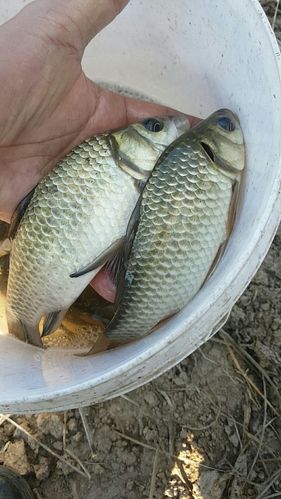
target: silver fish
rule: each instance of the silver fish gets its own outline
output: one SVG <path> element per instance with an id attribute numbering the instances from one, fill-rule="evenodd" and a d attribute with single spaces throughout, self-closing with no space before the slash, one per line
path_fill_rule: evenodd
<path id="1" fill-rule="evenodd" d="M 228 110 L 224 109 L 218 111 L 179 138 L 163 152 L 157 163 L 137 205 L 127 229 L 123 271 L 118 287 L 117 298 L 118 310 L 106 333 L 108 338 L 122 341 L 141 337 L 149 332 L 161 321 L 171 316 L 183 308 L 197 292 L 215 267 L 220 257 L 233 225 L 240 176 L 244 168 L 244 159 L 245 155 L 243 134 L 237 116 Z"/>
<path id="2" fill-rule="evenodd" d="M 182 116 L 167 118 L 150 118 L 141 123 L 131 125 L 127 129 L 90 138 L 78 146 L 49 173 L 20 205 L 12 221 L 11 233 L 13 237 L 7 295 L 7 315 L 9 332 L 24 340 L 41 347 L 40 327 L 43 335 L 53 332 L 60 324 L 66 311 L 90 282 L 98 271 L 116 252 L 125 233 L 130 216 L 138 200 L 140 193 L 158 158 L 167 146 L 189 128 L 188 120 Z"/>

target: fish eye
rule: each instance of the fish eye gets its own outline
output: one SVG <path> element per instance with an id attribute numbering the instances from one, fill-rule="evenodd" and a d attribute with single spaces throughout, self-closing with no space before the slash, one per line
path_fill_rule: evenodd
<path id="1" fill-rule="evenodd" d="M 235 126 L 233 122 L 227 117 L 222 117 L 218 119 L 218 125 L 225 130 L 231 132 L 235 130 Z"/>
<path id="2" fill-rule="evenodd" d="M 164 125 L 164 123 L 157 119 L 153 118 L 148 118 L 143 122 L 143 126 L 148 130 L 152 132 L 159 132 L 163 129 Z"/>

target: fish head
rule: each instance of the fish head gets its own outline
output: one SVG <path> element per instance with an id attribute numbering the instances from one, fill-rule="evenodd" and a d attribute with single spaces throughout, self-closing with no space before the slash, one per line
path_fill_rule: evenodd
<path id="1" fill-rule="evenodd" d="M 199 142 L 213 164 L 229 177 L 236 179 L 239 177 L 245 166 L 245 147 L 242 129 L 238 118 L 234 113 L 227 109 L 221 109 L 214 113 L 208 118 L 197 125 L 193 130 L 193 134 Z"/>
<path id="2" fill-rule="evenodd" d="M 114 142 L 114 156 L 116 160 L 122 163 L 122 168 L 125 164 L 133 177 L 139 179 L 144 179 L 148 177 L 154 167 L 156 162 L 166 147 L 189 129 L 190 125 L 187 117 L 181 115 L 172 117 L 153 117 L 145 119 L 143 122 L 130 125 L 126 129 L 110 134 L 112 145 Z"/>

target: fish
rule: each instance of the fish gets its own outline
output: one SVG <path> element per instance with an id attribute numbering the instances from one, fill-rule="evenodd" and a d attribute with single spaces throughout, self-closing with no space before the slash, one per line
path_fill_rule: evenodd
<path id="1" fill-rule="evenodd" d="M 158 158 L 166 147 L 189 128 L 189 121 L 184 115 L 169 117 L 150 117 L 140 123 L 132 124 L 125 129 L 94 136 L 75 147 L 19 204 L 12 218 L 10 230 L 11 248 L 6 308 L 9 333 L 26 342 L 42 347 L 42 337 L 52 333 L 59 327 L 67 310 L 92 280 L 99 270 L 117 254 L 124 238 L 128 222 L 142 190 Z"/>
<path id="2" fill-rule="evenodd" d="M 158 160 L 135 208 L 127 228 L 123 253 L 123 261 L 117 286 L 116 312 L 106 331 L 106 335 L 109 340 L 126 341 L 141 338 L 155 329 L 160 322 L 171 317 L 178 312 L 193 298 L 215 269 L 222 255 L 233 227 L 238 202 L 239 186 L 245 163 L 245 146 L 243 133 L 238 117 L 228 109 L 220 109 L 178 138 L 164 151 Z"/>

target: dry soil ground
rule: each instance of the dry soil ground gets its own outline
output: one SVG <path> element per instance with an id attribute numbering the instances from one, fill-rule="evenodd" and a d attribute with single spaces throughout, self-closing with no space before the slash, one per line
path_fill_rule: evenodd
<path id="1" fill-rule="evenodd" d="M 281 395 L 279 388 L 281 369 L 281 309 L 280 294 L 281 272 L 281 231 L 278 232 L 266 260 L 250 285 L 234 308 L 224 329 L 200 349 L 176 367 L 153 382 L 123 397 L 95 406 L 62 414 L 42 414 L 35 416 L 0 418 L 0 461 L 13 468 L 26 477 L 38 498 L 51 499 L 161 499 L 165 498 L 216 499 L 267 499 L 281 496 Z M 263 0 L 263 4 L 270 19 L 274 16 L 276 1 Z M 275 24 L 277 36 L 281 38 L 281 14 Z"/>

